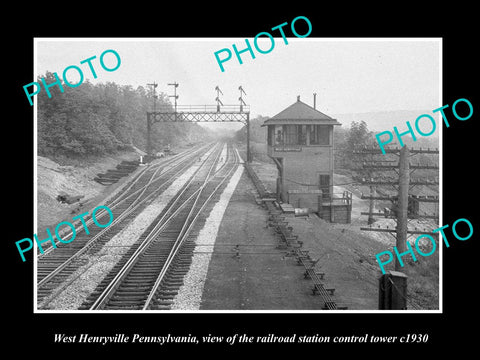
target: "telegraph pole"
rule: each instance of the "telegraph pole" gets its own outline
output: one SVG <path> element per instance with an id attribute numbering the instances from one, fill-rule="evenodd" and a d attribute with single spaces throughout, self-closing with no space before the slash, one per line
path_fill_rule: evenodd
<path id="1" fill-rule="evenodd" d="M 406 244 L 408 227 L 407 228 L 408 214 L 408 197 L 410 178 L 409 159 L 409 150 L 406 144 L 400 151 L 399 166 L 398 196 L 398 200 L 396 212 L 397 222 L 397 229 L 396 246 L 399 252 L 400 253 L 404 253 L 407 248 Z M 396 271 L 400 271 L 402 267 L 399 262 L 398 256 L 396 257 L 395 268 Z"/>
<path id="2" fill-rule="evenodd" d="M 375 185 L 370 185 L 370 197 L 369 208 L 368 225 L 370 225 L 374 223 L 375 221 L 374 216 L 373 218 L 374 204 L 375 200 L 374 199 L 376 195 L 376 190 Z M 373 179 L 370 180 L 373 181 Z"/>
<path id="3" fill-rule="evenodd" d="M 414 213 L 408 214 L 408 205 L 409 199 L 408 192 L 411 187 L 419 185 L 438 185 L 439 181 L 427 179 L 411 179 L 411 173 L 417 169 L 438 170 L 439 167 L 435 165 L 415 165 L 408 162 L 409 155 L 424 154 L 439 154 L 438 150 L 432 149 L 409 149 L 405 147 L 400 149 L 397 148 L 385 149 L 386 152 L 399 156 L 399 163 L 393 164 L 388 160 L 386 165 L 383 161 L 372 161 L 363 164 L 363 170 L 394 171 L 400 175 L 397 180 L 392 179 L 370 178 L 361 180 L 362 185 L 370 185 L 370 195 L 366 196 L 362 194 L 361 199 L 366 199 L 370 200 L 369 212 L 361 212 L 362 215 L 368 215 L 368 227 L 361 227 L 360 230 L 392 233 L 391 234 L 397 238 L 397 247 L 398 251 L 405 251 L 407 234 L 431 234 L 431 231 L 411 230 L 407 230 L 407 220 L 408 216 L 415 218 L 425 218 L 438 219 L 437 215 L 422 215 Z M 375 216 L 381 216 L 395 219 L 399 225 L 395 228 L 372 227 Z M 373 200 L 390 201 L 397 209 L 391 213 L 374 211 Z M 393 195 L 376 195 L 378 185 L 383 186 L 393 186 L 398 192 L 398 196 Z M 377 154 L 383 156 L 379 148 L 364 148 L 354 152 L 355 154 L 366 155 Z M 416 197 L 414 201 L 421 202 L 439 203 L 438 197 Z"/>
<path id="4" fill-rule="evenodd" d="M 408 163 L 410 155 L 423 154 L 439 154 L 438 149 L 410 149 L 406 145 L 400 149 L 396 148 L 385 149 L 385 152 L 399 156 L 398 164 L 389 160 L 383 161 L 374 161 L 363 164 L 363 169 L 382 171 L 395 171 L 398 175 L 398 180 L 377 178 L 362 179 L 361 184 L 370 186 L 370 196 L 361 195 L 361 199 L 370 199 L 370 207 L 368 212 L 361 212 L 361 214 L 369 216 L 368 222 L 369 226 L 359 228 L 362 230 L 388 233 L 396 237 L 396 251 L 401 254 L 406 253 L 408 236 L 414 234 L 427 234 L 432 235 L 431 231 L 426 230 L 408 229 L 408 218 L 429 218 L 438 219 L 437 215 L 419 215 L 415 209 L 409 215 L 409 191 L 411 186 L 422 185 L 438 185 L 438 181 L 431 181 L 427 179 L 414 178 L 410 181 L 411 173 L 418 169 L 439 170 L 437 165 L 416 165 Z M 407 309 L 407 276 L 401 272 L 402 268 L 397 257 L 395 257 L 395 271 L 389 271 L 379 278 L 379 309 Z M 383 216 L 387 218 L 391 218 L 396 220 L 396 229 L 388 226 L 382 228 L 372 226 L 373 216 Z M 373 212 L 372 200 L 392 201 L 392 211 Z M 377 185 L 385 185 L 392 186 L 398 190 L 398 195 L 381 194 L 380 189 L 376 189 Z M 378 148 L 363 149 L 354 151 L 354 153 L 363 155 L 372 154 L 382 154 Z M 412 197 L 412 201 L 438 203 L 438 197 Z M 376 195 L 373 191 L 378 191 L 380 196 Z"/>
<path id="5" fill-rule="evenodd" d="M 247 119 L 246 123 L 247 131 L 247 162 L 250 163 L 252 162 L 252 157 L 250 147 L 250 122 L 249 113 L 247 113 Z"/>

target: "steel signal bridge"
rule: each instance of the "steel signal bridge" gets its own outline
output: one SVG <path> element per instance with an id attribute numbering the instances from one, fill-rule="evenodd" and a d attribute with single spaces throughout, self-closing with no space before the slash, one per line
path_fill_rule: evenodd
<path id="1" fill-rule="evenodd" d="M 247 162 L 251 162 L 250 141 L 250 107 L 243 102 L 242 94 L 246 94 L 241 86 L 238 88 L 240 89 L 239 105 L 223 105 L 219 97 L 221 91 L 218 86 L 214 89 L 217 90 L 216 105 L 175 105 L 174 109 L 170 106 L 161 106 L 153 111 L 147 113 L 147 153 L 152 156 L 151 145 L 151 127 L 154 123 L 161 122 L 240 122 L 246 125 L 247 135 Z M 175 93 L 176 99 L 178 97 Z"/>

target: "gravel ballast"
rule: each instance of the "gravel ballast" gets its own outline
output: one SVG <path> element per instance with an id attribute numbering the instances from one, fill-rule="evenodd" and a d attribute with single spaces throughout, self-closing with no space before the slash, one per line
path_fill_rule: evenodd
<path id="1" fill-rule="evenodd" d="M 174 299 L 172 310 L 199 310 L 203 291 L 209 264 L 211 258 L 219 228 L 226 209 L 232 196 L 243 173 L 244 167 L 240 166 L 234 173 L 219 200 L 215 205 L 209 215 L 203 227 L 195 241 L 196 245 L 190 268 L 184 279 L 184 283 L 180 288 L 178 293 Z M 198 251 L 202 253 L 194 253 Z"/>
<path id="2" fill-rule="evenodd" d="M 51 296 L 45 298 L 43 302 L 37 305 L 39 309 L 74 310 L 78 308 L 108 273 L 135 242 L 139 237 L 163 210 L 165 206 L 179 190 L 191 177 L 202 162 L 197 162 L 181 175 L 161 194 L 121 231 L 110 239 L 101 250 L 94 254 L 85 254 L 81 256 L 80 261 L 84 264 L 65 280 L 65 282 L 59 285 L 58 290 L 54 290 Z M 210 150 L 202 159 L 210 154 Z"/>

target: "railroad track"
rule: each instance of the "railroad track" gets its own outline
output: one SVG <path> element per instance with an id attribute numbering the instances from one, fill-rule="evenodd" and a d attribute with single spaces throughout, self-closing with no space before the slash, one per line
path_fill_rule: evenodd
<path id="1" fill-rule="evenodd" d="M 76 238 L 67 245 L 56 241 L 57 248 L 50 247 L 45 249 L 43 254 L 39 254 L 35 260 L 37 273 L 37 303 L 41 301 L 70 276 L 81 265 L 80 256 L 88 251 L 92 253 L 96 252 L 111 238 L 120 231 L 152 201 L 157 195 L 163 191 L 182 173 L 196 162 L 199 156 L 207 152 L 211 145 L 205 145 L 179 154 L 158 164 L 154 164 L 145 168 L 141 171 L 114 196 L 106 200 L 105 205 L 110 208 L 114 216 L 112 224 L 106 228 L 99 228 L 95 226 L 90 226 L 93 222 L 92 218 L 84 217 L 89 232 L 87 235 L 80 220 L 75 223 L 76 229 Z M 96 215 L 97 219 L 109 216 L 106 211 L 98 211 Z M 67 240 L 74 236 L 71 232 L 62 234 L 62 239 Z"/>
<path id="2" fill-rule="evenodd" d="M 97 287 L 79 309 L 88 310 L 150 310 L 169 309 L 178 290 L 183 283 L 183 277 L 188 272 L 194 247 L 194 234 L 202 225 L 208 215 L 214 197 L 219 193 L 238 166 L 239 160 L 237 154 L 229 144 L 226 156 L 220 150 L 210 154 L 198 168 L 195 173 L 171 201 L 168 205 Z"/>

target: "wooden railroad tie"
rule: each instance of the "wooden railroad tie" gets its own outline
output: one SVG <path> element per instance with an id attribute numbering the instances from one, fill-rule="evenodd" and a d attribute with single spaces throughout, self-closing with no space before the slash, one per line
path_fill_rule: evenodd
<path id="1" fill-rule="evenodd" d="M 276 221 L 283 221 L 285 220 L 285 216 L 280 216 L 283 214 L 270 213 L 269 220 Z"/>
<path id="2" fill-rule="evenodd" d="M 319 259 L 315 260 L 311 260 L 311 262 L 308 267 L 304 264 L 305 268 L 304 277 L 306 279 L 310 278 L 313 279 L 320 278 L 318 279 L 323 279 L 325 274 L 323 273 L 317 272 L 315 271 L 315 267 L 319 260 Z"/>
<path id="3" fill-rule="evenodd" d="M 335 301 L 325 301 L 324 304 L 323 310 L 333 310 L 338 309 L 338 308 Z"/>
<path id="4" fill-rule="evenodd" d="M 285 221 L 285 218 L 277 217 L 272 217 L 274 218 L 269 218 L 267 221 L 267 225 L 271 227 L 274 226 L 285 226 L 289 224 Z"/>
<path id="5" fill-rule="evenodd" d="M 283 224 L 276 227 L 277 234 L 278 233 L 282 236 L 284 240 L 290 243 L 298 240 L 298 235 L 293 235 L 292 229 L 291 227 L 287 227 L 288 224 Z"/>
<path id="6" fill-rule="evenodd" d="M 319 294 L 322 290 L 324 290 L 330 293 L 330 295 L 334 295 L 335 288 L 326 288 L 320 283 L 315 283 L 313 287 L 312 286 L 312 291 L 313 295 L 316 295 L 318 291 Z M 319 288 L 320 287 L 322 288 Z"/>
<path id="7" fill-rule="evenodd" d="M 307 267 L 304 262 L 304 260 L 311 260 L 309 254 L 308 255 L 309 251 L 307 250 L 303 250 L 297 249 L 297 255 L 296 253 L 297 259 L 297 265 L 303 265 L 306 267 Z"/>
<path id="8" fill-rule="evenodd" d="M 313 279 L 315 277 L 317 277 L 322 280 L 324 279 L 325 273 L 319 272 L 313 272 L 313 277 L 312 276 L 309 272 L 310 271 L 305 271 L 304 276 L 305 279 Z"/>

